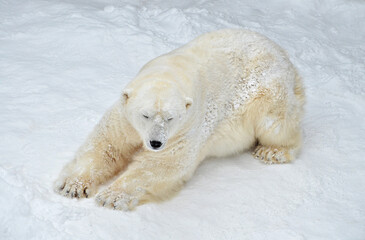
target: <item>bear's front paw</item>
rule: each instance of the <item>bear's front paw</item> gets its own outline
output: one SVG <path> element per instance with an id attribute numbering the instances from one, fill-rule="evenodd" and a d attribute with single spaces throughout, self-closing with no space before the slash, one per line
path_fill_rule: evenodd
<path id="1" fill-rule="evenodd" d="M 54 186 L 54 190 L 64 196 L 72 198 L 87 198 L 94 194 L 94 188 L 93 188 L 90 180 L 86 180 L 80 177 L 73 177 L 75 178 L 69 177 L 71 178 L 61 179 L 57 181 L 56 182 Z"/>
<path id="2" fill-rule="evenodd" d="M 293 158 L 290 149 L 282 147 L 278 147 L 278 148 L 275 147 L 258 145 L 252 154 L 256 158 L 262 161 L 267 164 L 283 163 L 287 163 L 291 161 Z"/>
<path id="3" fill-rule="evenodd" d="M 133 195 L 127 193 L 123 191 L 112 190 L 111 188 L 108 189 L 100 193 L 96 196 L 96 201 L 98 205 L 118 210 L 127 211 L 134 209 L 139 203 L 140 200 L 137 193 Z"/>

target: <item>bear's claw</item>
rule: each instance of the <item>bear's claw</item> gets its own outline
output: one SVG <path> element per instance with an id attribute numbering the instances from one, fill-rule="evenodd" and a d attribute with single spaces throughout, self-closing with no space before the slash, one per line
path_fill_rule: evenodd
<path id="1" fill-rule="evenodd" d="M 252 154 L 256 159 L 260 159 L 263 162 L 267 164 L 278 164 L 287 163 L 291 161 L 293 157 L 291 155 L 289 149 L 282 147 L 278 148 L 267 146 L 258 145 Z"/>
<path id="2" fill-rule="evenodd" d="M 111 208 L 117 210 L 128 211 L 133 209 L 137 206 L 139 202 L 138 198 L 135 197 L 124 192 L 113 191 L 113 190 L 108 189 L 98 194 L 95 199 L 98 205 L 101 206 Z"/>
<path id="3" fill-rule="evenodd" d="M 76 179 L 68 179 L 61 181 L 55 185 L 55 191 L 59 193 L 64 196 L 71 198 L 88 198 L 91 194 L 90 188 L 91 184 L 90 181 L 82 181 L 78 178 L 74 178 Z"/>

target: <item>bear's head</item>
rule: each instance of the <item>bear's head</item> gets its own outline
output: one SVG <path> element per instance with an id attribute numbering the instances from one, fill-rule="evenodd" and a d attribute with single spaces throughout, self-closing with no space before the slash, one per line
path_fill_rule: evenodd
<path id="1" fill-rule="evenodd" d="M 179 89 L 175 82 L 154 81 L 146 82 L 137 87 L 135 86 L 124 90 L 122 96 L 122 102 L 127 118 L 131 124 L 137 131 L 142 139 L 147 149 L 154 151 L 160 151 L 165 147 L 169 139 L 175 135 L 184 125 L 188 118 L 189 109 L 193 102 L 191 98 L 184 95 Z"/>

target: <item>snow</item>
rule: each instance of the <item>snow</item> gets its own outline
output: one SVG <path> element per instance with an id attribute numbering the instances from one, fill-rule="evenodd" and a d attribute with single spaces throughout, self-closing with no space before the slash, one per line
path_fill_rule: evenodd
<path id="1" fill-rule="evenodd" d="M 365 2 L 356 0 L 308 1 L 270 0 L 164 1 L 68 0 L 52 1 L 0 0 L 0 234 L 0 239 L 267 239 L 365 239 L 365 162 L 362 155 L 365 151 L 365 78 Z M 264 165 L 247 153 L 224 159 L 207 159 L 198 169 L 194 176 L 173 199 L 157 204 L 144 205 L 131 212 L 114 211 L 95 206 L 94 199 L 72 200 L 55 194 L 52 189 L 53 182 L 66 162 L 70 161 L 77 149 L 107 109 L 120 95 L 123 88 L 146 62 L 191 40 L 202 33 L 228 27 L 244 27 L 264 34 L 285 48 L 302 75 L 307 95 L 306 113 L 303 123 L 304 134 L 303 149 L 297 160 L 291 164 L 277 165 Z"/>

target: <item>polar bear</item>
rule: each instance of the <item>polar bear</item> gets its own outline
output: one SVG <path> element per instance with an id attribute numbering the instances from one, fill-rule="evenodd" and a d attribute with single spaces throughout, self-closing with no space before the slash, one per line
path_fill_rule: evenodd
<path id="1" fill-rule="evenodd" d="M 96 193 L 98 186 L 119 175 L 107 188 L 97 194 L 96 200 L 99 205 L 121 210 L 130 210 L 144 203 L 168 198 L 180 188 L 192 175 L 200 163 L 207 157 L 221 157 L 238 153 L 251 148 L 255 157 L 266 163 L 287 163 L 294 159 L 301 145 L 301 134 L 300 125 L 305 98 L 301 80 L 295 68 L 284 51 L 272 41 L 257 33 L 246 30 L 225 29 L 205 34 L 185 45 L 146 64 L 124 90 L 119 100 L 110 108 L 78 151 L 73 161 L 66 165 L 55 184 L 55 190 L 65 196 L 75 198 L 89 197 Z"/>

